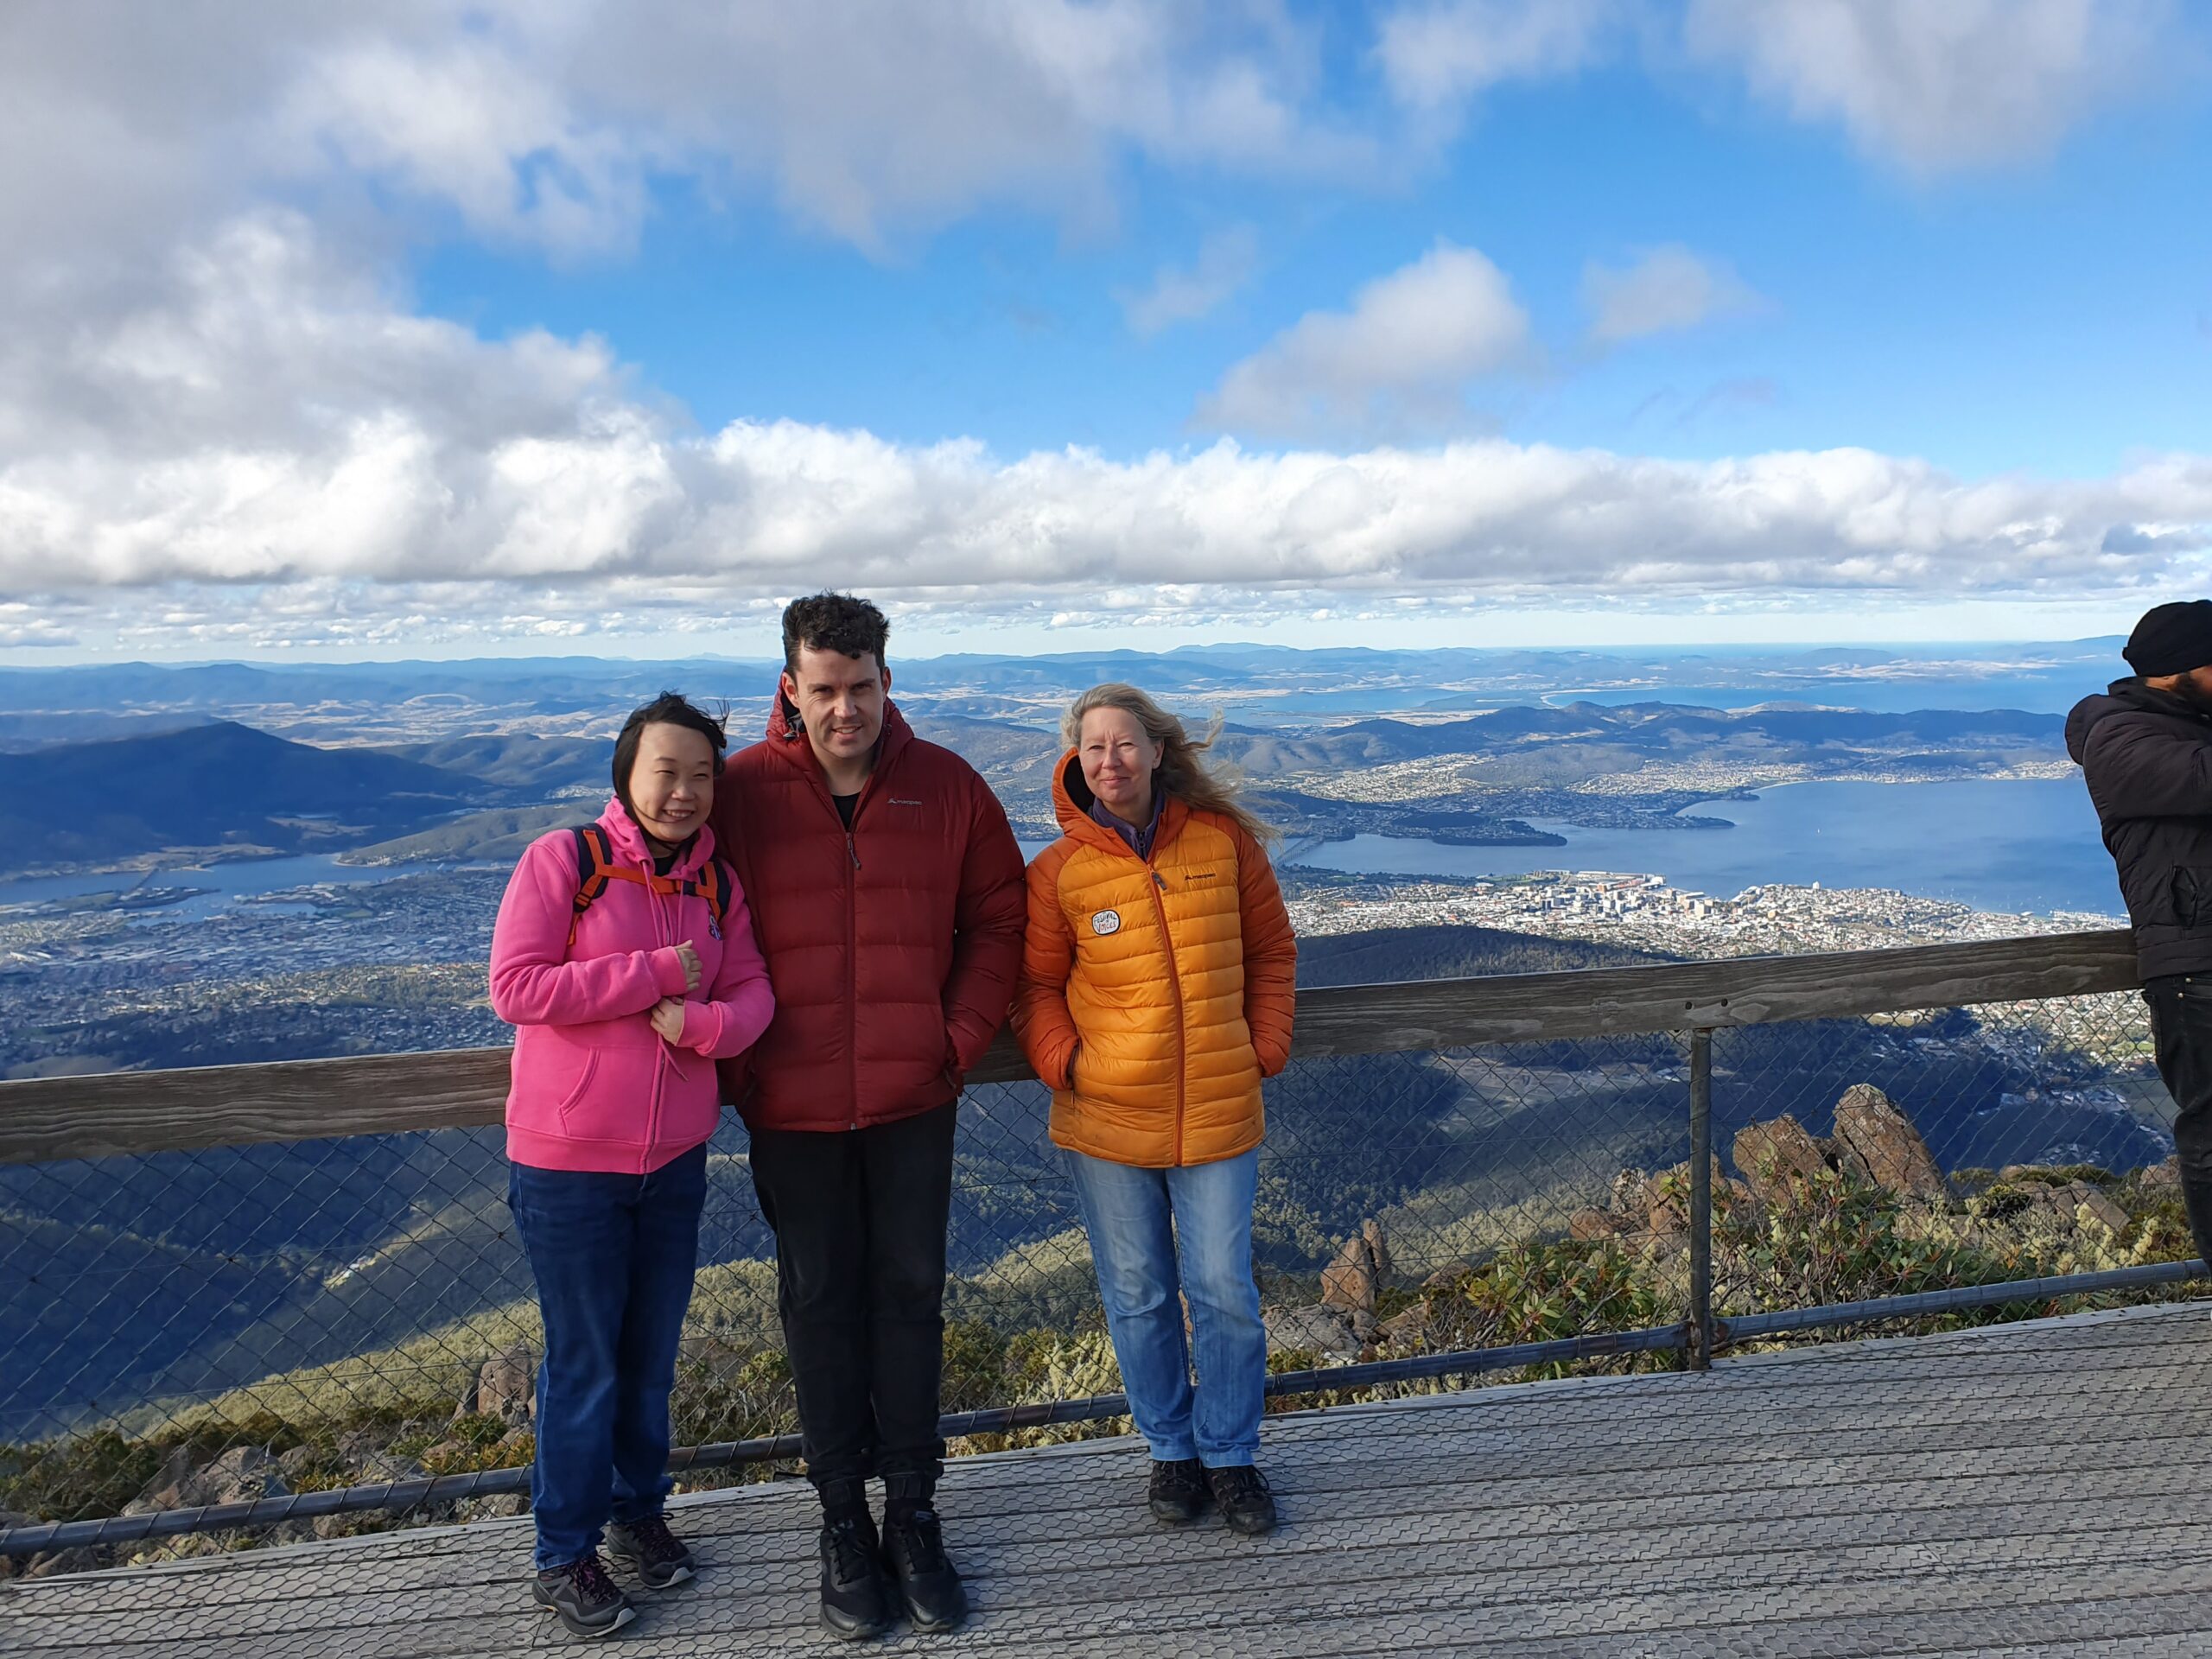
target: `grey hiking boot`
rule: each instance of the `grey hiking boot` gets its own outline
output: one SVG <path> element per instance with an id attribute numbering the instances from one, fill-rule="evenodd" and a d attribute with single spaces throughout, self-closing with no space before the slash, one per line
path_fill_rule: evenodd
<path id="1" fill-rule="evenodd" d="M 659 1592 L 694 1578 L 697 1562 L 690 1550 L 673 1535 L 661 1516 L 651 1516 L 629 1524 L 612 1522 L 606 1529 L 607 1554 L 618 1564 L 630 1567 L 645 1586 Z"/>
<path id="2" fill-rule="evenodd" d="M 596 1553 L 578 1561 L 538 1572 L 533 1584 L 533 1599 L 540 1608 L 555 1612 L 571 1634 L 588 1639 L 609 1637 L 635 1619 L 636 1609 L 607 1573 Z"/>

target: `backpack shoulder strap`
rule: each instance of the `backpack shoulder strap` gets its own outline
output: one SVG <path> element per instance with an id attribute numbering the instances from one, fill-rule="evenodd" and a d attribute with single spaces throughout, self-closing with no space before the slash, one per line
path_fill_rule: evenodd
<path id="1" fill-rule="evenodd" d="M 597 823 L 575 826 L 571 830 L 577 854 L 577 885 L 573 901 L 569 941 L 573 946 L 577 921 L 605 890 L 613 862 L 612 846 L 604 827 Z"/>
<path id="2" fill-rule="evenodd" d="M 709 905 L 713 919 L 718 930 L 726 926 L 730 895 L 734 889 L 734 875 L 730 867 L 717 855 L 709 858 L 701 870 L 697 880 L 697 889 Z"/>

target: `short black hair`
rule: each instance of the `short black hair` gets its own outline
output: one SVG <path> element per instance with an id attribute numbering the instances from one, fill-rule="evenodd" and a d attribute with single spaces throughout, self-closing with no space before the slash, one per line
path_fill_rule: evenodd
<path id="1" fill-rule="evenodd" d="M 615 794 L 626 810 L 632 810 L 629 785 L 645 727 L 655 723 L 665 723 L 690 728 L 706 737 L 713 751 L 713 774 L 719 779 L 728 743 L 726 729 L 727 715 L 710 715 L 679 693 L 666 690 L 630 712 L 618 734 L 613 753 L 613 778 Z"/>
<path id="2" fill-rule="evenodd" d="M 822 592 L 791 601 L 783 613 L 782 624 L 786 669 L 796 676 L 799 650 L 833 651 L 853 658 L 873 654 L 880 669 L 885 666 L 885 651 L 889 628 L 886 617 L 872 602 L 856 596 L 832 592 Z"/>

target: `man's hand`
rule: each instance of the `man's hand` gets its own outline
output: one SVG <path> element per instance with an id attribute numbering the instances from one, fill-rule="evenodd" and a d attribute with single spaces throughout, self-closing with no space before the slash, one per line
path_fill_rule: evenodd
<path id="1" fill-rule="evenodd" d="M 702 982 L 702 972 L 701 959 L 693 944 L 687 939 L 675 946 L 684 969 L 686 978 L 686 994 L 697 991 Z"/>
<path id="2" fill-rule="evenodd" d="M 655 1032 L 671 1045 L 680 1042 L 684 1020 L 685 1003 L 682 999 L 665 997 L 652 1008 L 649 1017 Z"/>

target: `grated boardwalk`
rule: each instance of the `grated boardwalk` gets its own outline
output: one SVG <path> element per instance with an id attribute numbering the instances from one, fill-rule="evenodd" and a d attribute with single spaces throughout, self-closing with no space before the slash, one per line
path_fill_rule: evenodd
<path id="1" fill-rule="evenodd" d="M 2094 1656 L 2212 1655 L 2212 1315 L 2203 1306 L 2138 1310 L 1719 1362 L 1713 1372 L 1539 1384 L 1270 1419 L 1264 1456 L 1286 1518 L 1276 1537 L 1243 1541 L 1215 1525 L 1165 1533 L 1141 1511 L 1142 1451 L 1125 1440 L 957 1461 L 939 1496 L 950 1542 L 970 1579 L 977 1615 L 958 1637 L 891 1637 L 876 1649 L 939 1655 L 1481 1656 Z M 336 1541 L 130 1572 L 0 1585 L 0 1653 L 67 1659 L 442 1659 L 576 1647 L 526 1599 L 527 1520 Z M 814 1629 L 811 1495 L 793 1483 L 680 1498 L 673 1518 L 703 1558 L 697 1583 L 642 1603 L 641 1620 L 601 1650 L 630 1656 L 854 1652 Z"/>

